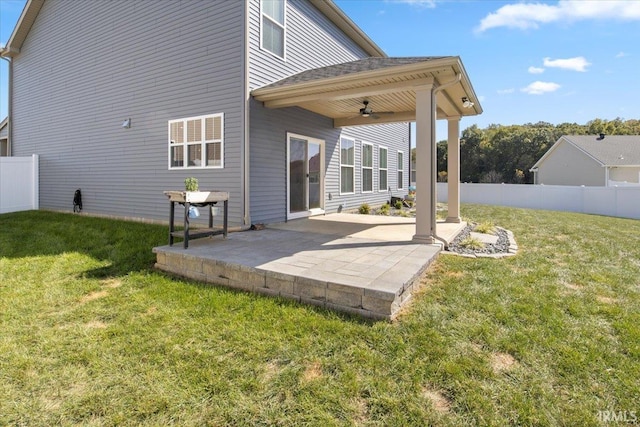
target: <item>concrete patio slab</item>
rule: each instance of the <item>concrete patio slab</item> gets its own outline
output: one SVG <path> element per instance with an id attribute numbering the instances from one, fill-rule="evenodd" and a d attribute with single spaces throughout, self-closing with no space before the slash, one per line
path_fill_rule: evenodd
<path id="1" fill-rule="evenodd" d="M 414 242 L 412 238 L 415 231 L 415 218 L 348 214 L 331 214 L 271 225 L 262 230 L 230 233 L 227 239 L 217 236 L 190 241 L 188 250 L 178 244 L 153 248 L 157 257 L 156 268 L 167 272 L 201 281 L 269 295 L 280 296 L 302 302 L 376 319 L 391 319 L 410 298 L 416 281 L 441 250 L 441 245 L 430 245 Z M 449 242 L 465 227 L 465 223 L 437 223 L 437 233 Z"/>

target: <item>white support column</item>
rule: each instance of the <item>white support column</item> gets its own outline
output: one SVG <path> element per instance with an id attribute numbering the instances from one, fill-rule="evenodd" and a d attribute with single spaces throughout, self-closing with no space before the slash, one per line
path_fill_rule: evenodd
<path id="1" fill-rule="evenodd" d="M 435 196 L 432 192 L 436 177 L 435 172 L 435 101 L 433 93 L 434 85 L 430 84 L 416 88 L 416 210 L 416 233 L 412 239 L 424 243 L 431 244 L 435 243 Z"/>
<path id="2" fill-rule="evenodd" d="M 447 153 L 448 159 L 447 164 L 448 168 L 448 172 L 447 176 L 448 180 L 448 214 L 446 222 L 453 223 L 461 223 L 460 212 L 460 147 L 459 130 L 460 116 L 448 117 L 448 132 Z"/>

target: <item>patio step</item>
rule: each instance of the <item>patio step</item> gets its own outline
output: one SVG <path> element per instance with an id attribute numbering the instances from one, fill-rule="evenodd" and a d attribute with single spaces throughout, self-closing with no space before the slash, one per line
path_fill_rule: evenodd
<path id="1" fill-rule="evenodd" d="M 412 269 L 401 266 L 391 269 L 372 282 L 361 279 L 360 283 L 367 286 L 359 286 L 357 278 L 353 283 L 347 283 L 343 280 L 333 282 L 331 274 L 319 272 L 316 278 L 302 276 L 294 273 L 295 269 L 290 273 L 249 266 L 206 257 L 167 247 L 153 248 L 157 258 L 155 268 L 169 273 L 203 282 L 270 296 L 280 297 L 303 303 L 377 320 L 393 319 L 403 305 L 409 301 L 420 276 L 437 255 L 437 250 L 430 256 L 412 264 Z"/>

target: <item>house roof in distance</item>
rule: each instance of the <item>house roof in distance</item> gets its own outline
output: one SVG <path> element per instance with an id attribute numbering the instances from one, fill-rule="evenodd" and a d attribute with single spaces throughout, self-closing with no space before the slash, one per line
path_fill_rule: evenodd
<path id="1" fill-rule="evenodd" d="M 605 166 L 640 166 L 640 135 L 603 135 L 604 137 L 589 135 L 571 135 L 569 136 L 563 136 L 566 140 L 593 157 Z"/>
<path id="2" fill-rule="evenodd" d="M 564 135 L 540 158 L 532 168 L 533 169 L 537 168 L 554 150 L 557 146 L 563 142 L 568 143 L 592 158 L 603 166 L 610 167 L 614 166 L 619 167 L 640 166 L 640 135 Z"/>

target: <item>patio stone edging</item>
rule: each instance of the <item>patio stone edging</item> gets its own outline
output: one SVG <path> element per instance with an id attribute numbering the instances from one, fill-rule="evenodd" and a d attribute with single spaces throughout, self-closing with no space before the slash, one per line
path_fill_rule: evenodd
<path id="1" fill-rule="evenodd" d="M 403 287 L 394 293 L 380 289 L 363 289 L 344 284 L 291 275 L 217 260 L 208 260 L 189 253 L 165 252 L 154 248 L 157 255 L 157 261 L 154 267 L 167 273 L 203 282 L 274 297 L 278 297 L 376 320 L 393 320 L 403 305 L 411 299 L 421 273 L 425 271 L 433 259 L 406 281 Z"/>

